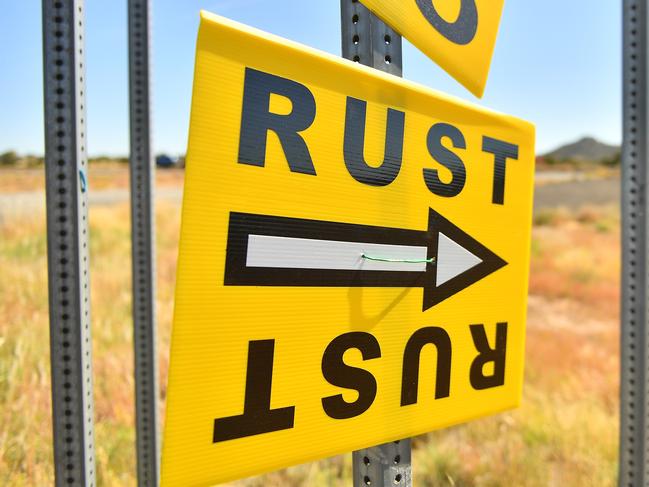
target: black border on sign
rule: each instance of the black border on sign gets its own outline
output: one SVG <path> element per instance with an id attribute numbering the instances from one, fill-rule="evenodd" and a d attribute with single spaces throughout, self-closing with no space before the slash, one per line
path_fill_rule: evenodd
<path id="1" fill-rule="evenodd" d="M 340 287 L 424 287 L 423 311 L 430 308 L 506 265 L 505 261 L 434 210 L 430 209 L 428 229 L 424 231 L 264 215 L 230 212 L 224 279 L 224 285 L 229 286 Z M 248 237 L 252 234 L 285 237 L 353 242 L 366 242 L 396 245 L 427 246 L 427 258 L 434 258 L 433 263 L 427 263 L 425 272 L 405 271 L 378 271 L 260 267 L 248 267 L 246 263 L 248 247 Z M 436 281 L 438 241 L 440 231 L 483 261 L 479 264 L 438 287 Z"/>
<path id="2" fill-rule="evenodd" d="M 429 240 L 435 244 L 428 247 L 428 258 L 434 257 L 437 263 L 437 254 L 439 233 L 442 233 L 482 260 L 482 262 L 446 282 L 438 287 L 436 281 L 436 267 L 428 263 L 426 274 L 430 276 L 430 280 L 424 288 L 423 310 L 429 309 L 508 264 L 506 261 L 438 213 L 430 208 L 429 215 Z"/>

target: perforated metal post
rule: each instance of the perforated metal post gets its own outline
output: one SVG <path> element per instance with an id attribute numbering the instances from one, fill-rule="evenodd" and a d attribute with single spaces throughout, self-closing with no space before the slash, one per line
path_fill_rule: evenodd
<path id="1" fill-rule="evenodd" d="M 357 0 L 341 0 L 341 17 L 342 49 L 343 57 L 398 76 L 402 76 L 402 41 L 399 35 L 374 15 Z M 397 486 L 412 487 L 411 468 L 411 441 L 406 439 L 353 452 L 353 482 L 355 487 L 368 486 L 379 487 Z"/>
<path id="2" fill-rule="evenodd" d="M 153 191 L 154 187 L 154 164 L 151 151 L 150 120 L 150 84 L 149 80 L 150 62 L 150 0 L 128 0 L 129 43 L 130 119 L 130 157 L 132 244 L 132 270 L 136 414 L 136 434 L 138 486 L 157 486 L 159 482 L 159 438 L 158 399 L 159 395 L 155 311 L 155 220 Z"/>
<path id="3" fill-rule="evenodd" d="M 622 299 L 620 428 L 619 487 L 649 486 L 649 386 L 648 382 L 649 362 L 649 315 L 647 311 L 649 295 L 649 270 L 648 263 L 649 237 L 647 187 L 649 183 L 647 141 L 647 68 L 647 0 L 623 0 L 623 130 L 622 167 Z"/>
<path id="4" fill-rule="evenodd" d="M 52 412 L 55 480 L 56 486 L 95 486 L 95 471 L 93 419 L 93 398 L 90 315 L 88 225 L 87 213 L 88 201 L 85 113 L 84 21 L 82 0 L 43 0 L 42 5 L 45 123 L 45 154 L 50 340 L 52 390 Z"/>
<path id="5" fill-rule="evenodd" d="M 341 0 L 341 17 L 342 49 L 343 57 L 360 63 L 402 77 L 402 39 L 398 34 L 374 15 L 357 0 Z"/>

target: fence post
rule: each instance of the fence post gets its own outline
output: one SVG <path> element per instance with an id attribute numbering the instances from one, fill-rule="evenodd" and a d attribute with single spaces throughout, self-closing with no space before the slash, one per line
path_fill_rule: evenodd
<path id="1" fill-rule="evenodd" d="M 399 35 L 374 15 L 357 0 L 341 0 L 341 19 L 342 49 L 343 57 L 398 76 L 402 76 L 402 41 Z M 374 487 L 385 487 L 397 485 L 408 487 L 412 487 L 411 468 L 411 440 L 405 439 L 353 452 L 353 486 L 358 487 L 370 485 Z"/>
<path id="2" fill-rule="evenodd" d="M 130 150 L 130 179 L 132 239 L 132 273 L 135 377 L 137 471 L 139 486 L 156 487 L 159 482 L 159 434 L 158 403 L 159 391 L 156 337 L 155 288 L 155 259 L 154 166 L 151 150 L 150 121 L 150 35 L 149 30 L 151 19 L 150 0 L 128 0 L 129 49 Z"/>
<path id="3" fill-rule="evenodd" d="M 89 287 L 88 198 L 85 115 L 84 21 L 82 0 L 42 0 L 44 83 L 45 157 L 50 341 L 52 392 L 52 411 L 55 481 L 57 486 L 95 486 L 94 427 Z"/>
<path id="4" fill-rule="evenodd" d="M 622 306 L 620 404 L 620 430 L 619 485 L 623 487 L 646 485 L 649 481 L 648 461 L 649 433 L 649 394 L 648 383 L 649 351 L 648 302 L 649 270 L 647 258 L 649 235 L 647 216 L 647 186 L 648 182 L 647 161 L 647 67 L 647 0 L 623 0 L 623 129 L 622 166 Z"/>

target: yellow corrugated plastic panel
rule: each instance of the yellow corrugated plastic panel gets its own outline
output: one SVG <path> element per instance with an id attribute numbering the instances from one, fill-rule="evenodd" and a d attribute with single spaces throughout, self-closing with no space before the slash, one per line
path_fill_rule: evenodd
<path id="1" fill-rule="evenodd" d="M 211 485 L 423 433 L 515 407 L 521 398 L 534 165 L 534 128 L 529 123 L 468 104 L 423 87 L 203 12 L 198 39 L 184 197 L 162 463 L 162 482 L 165 487 Z"/>

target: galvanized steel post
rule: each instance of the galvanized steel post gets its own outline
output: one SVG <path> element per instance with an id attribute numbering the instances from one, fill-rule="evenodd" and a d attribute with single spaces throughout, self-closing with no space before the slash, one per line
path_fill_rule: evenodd
<path id="1" fill-rule="evenodd" d="M 343 57 L 398 76 L 402 76 L 402 41 L 399 35 L 374 15 L 357 0 L 341 0 L 341 17 L 342 49 Z M 367 486 L 384 487 L 397 485 L 407 487 L 412 486 L 411 469 L 411 440 L 405 439 L 353 452 L 353 482 L 355 487 Z"/>
<path id="2" fill-rule="evenodd" d="M 137 472 L 139 486 L 156 487 L 159 482 L 159 418 L 158 403 L 159 391 L 156 337 L 155 288 L 155 242 L 154 181 L 154 163 L 151 150 L 150 119 L 150 0 L 128 0 L 129 51 L 130 157 L 131 212 L 132 234 L 132 273 L 135 377 Z"/>
<path id="3" fill-rule="evenodd" d="M 647 141 L 647 68 L 647 0 L 623 0 L 623 120 L 622 177 L 622 293 L 621 313 L 622 319 L 621 342 L 620 420 L 619 483 L 621 487 L 649 486 L 649 415 L 649 390 L 648 385 L 649 357 L 649 316 L 647 312 L 649 284 L 648 250 L 649 228 L 647 205 L 647 187 L 649 183 Z"/>
<path id="4" fill-rule="evenodd" d="M 84 29 L 83 0 L 42 0 L 44 80 L 45 159 L 50 335 L 52 411 L 55 480 L 56 486 L 95 486 L 94 428 L 90 310 L 88 227 L 88 197 L 85 113 Z"/>

